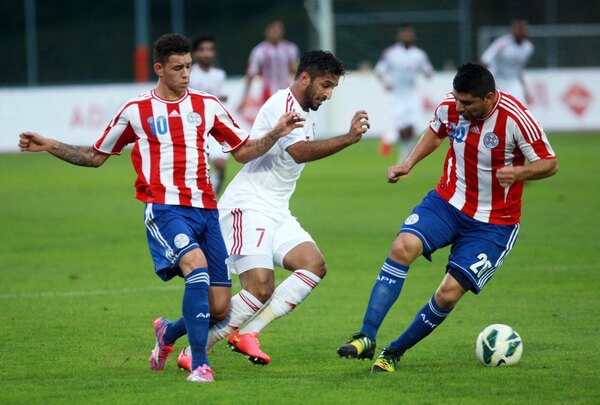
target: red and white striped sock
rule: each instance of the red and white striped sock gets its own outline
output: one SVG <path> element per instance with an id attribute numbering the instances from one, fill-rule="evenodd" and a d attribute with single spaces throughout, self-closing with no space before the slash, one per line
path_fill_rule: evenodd
<path id="1" fill-rule="evenodd" d="M 275 320 L 288 314 L 308 296 L 322 279 L 308 270 L 297 270 L 277 287 L 269 301 L 263 307 L 250 321 L 239 330 L 239 333 L 259 332 L 270 323 Z"/>
<path id="2" fill-rule="evenodd" d="M 263 305 L 259 300 L 246 290 L 241 290 L 231 298 L 230 311 L 225 319 L 213 325 L 209 330 L 206 351 L 210 350 L 215 343 L 230 336 L 233 333 L 245 322 L 258 312 Z"/>

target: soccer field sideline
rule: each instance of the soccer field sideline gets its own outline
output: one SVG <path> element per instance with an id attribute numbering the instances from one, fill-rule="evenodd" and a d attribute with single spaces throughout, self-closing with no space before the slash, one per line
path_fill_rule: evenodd
<path id="1" fill-rule="evenodd" d="M 599 319 L 593 310 L 600 302 L 594 287 L 600 281 L 597 222 L 600 203 L 597 189 L 590 186 L 600 169 L 595 153 L 600 147 L 600 137 L 587 135 L 551 136 L 562 168 L 556 178 L 526 186 L 522 232 L 516 247 L 499 273 L 480 296 L 469 295 L 442 327 L 404 357 L 396 374 L 379 378 L 369 376 L 370 363 L 338 359 L 334 349 L 358 328 L 372 283 L 397 228 L 422 195 L 439 179 L 443 150 L 431 157 L 402 184 L 386 185 L 383 175 L 389 162 L 378 158 L 376 142 L 363 142 L 334 157 L 307 165 L 292 201 L 292 211 L 318 240 L 331 271 L 317 291 L 289 317 L 279 320 L 264 331 L 263 343 L 274 363 L 262 368 L 252 366 L 221 343 L 210 353 L 218 384 L 191 390 L 171 358 L 164 373 L 149 372 L 147 358 L 152 346 L 151 323 L 158 315 L 176 317 L 181 305 L 181 282 L 163 283 L 152 274 L 139 203 L 132 198 L 133 172 L 126 157 L 116 158 L 100 170 L 77 169 L 43 155 L 0 155 L 0 180 L 0 220 L 4 230 L 0 235 L 0 300 L 4 309 L 0 317 L 5 327 L 5 338 L 0 344 L 0 377 L 4 383 L 1 403 L 121 403 L 176 402 L 191 392 L 198 401 L 226 403 L 373 403 L 378 402 L 437 403 L 444 401 L 471 403 L 593 403 L 598 400 Z M 384 323 L 378 347 L 401 332 L 416 310 L 430 297 L 442 273 L 446 252 L 437 252 L 433 264 L 420 259 L 411 270 L 405 290 Z M 512 325 L 525 341 L 521 364 L 500 370 L 479 366 L 473 353 L 475 337 L 484 326 L 498 321 Z M 359 183 L 364 192 L 355 193 Z M 277 270 L 278 277 L 288 274 Z"/>

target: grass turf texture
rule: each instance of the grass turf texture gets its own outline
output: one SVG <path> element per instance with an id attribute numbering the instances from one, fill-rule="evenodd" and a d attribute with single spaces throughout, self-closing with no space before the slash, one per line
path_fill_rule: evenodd
<path id="1" fill-rule="evenodd" d="M 329 274 L 311 297 L 290 315 L 269 326 L 261 335 L 262 348 L 271 355 L 272 363 L 265 367 L 253 366 L 238 354 L 230 353 L 223 342 L 215 347 L 210 356 L 218 383 L 198 386 L 185 382 L 185 375 L 176 368 L 176 352 L 163 372 L 150 372 L 147 359 L 153 345 L 152 322 L 159 314 L 175 319 L 179 314 L 183 286 L 180 278 L 165 284 L 154 275 L 146 244 L 142 204 L 133 199 L 133 170 L 127 157 L 112 158 L 99 170 L 76 168 L 45 154 L 0 155 L 0 296 L 2 332 L 0 342 L 0 403 L 118 403 L 171 403 L 187 401 L 214 403 L 438 403 L 445 401 L 467 403 L 596 402 L 600 391 L 598 320 L 600 269 L 598 252 L 600 199 L 598 188 L 600 136 L 578 134 L 551 136 L 562 169 L 556 177 L 525 186 L 522 227 L 518 242 L 501 269 L 479 297 L 468 294 L 439 329 L 405 355 L 396 374 L 370 376 L 370 361 L 338 359 L 334 349 L 359 328 L 372 285 L 398 228 L 413 207 L 438 180 L 447 143 L 418 166 L 408 178 L 395 185 L 386 184 L 386 168 L 392 161 L 379 158 L 375 141 L 365 141 L 327 159 L 308 164 L 292 200 L 292 211 L 318 243 L 328 262 Z M 433 264 L 420 258 L 412 267 L 402 294 L 382 325 L 377 346 L 383 347 L 407 326 L 418 309 L 429 299 L 442 277 L 448 250 L 435 253 Z M 505 323 L 514 327 L 524 339 L 524 353 L 520 365 L 508 368 L 485 368 L 474 359 L 474 341 L 479 332 L 491 323 Z M 279 282 L 289 273 L 276 270 Z M 239 166 L 232 162 L 229 179 Z M 184 338 L 176 346 L 176 351 L 185 345 Z"/>

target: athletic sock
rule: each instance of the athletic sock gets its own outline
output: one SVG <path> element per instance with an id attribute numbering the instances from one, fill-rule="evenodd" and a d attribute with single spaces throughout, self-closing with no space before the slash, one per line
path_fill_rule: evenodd
<path id="1" fill-rule="evenodd" d="M 240 329 L 239 333 L 259 332 L 270 323 L 275 320 L 288 314 L 308 296 L 322 279 L 308 270 L 296 270 L 293 274 L 286 279 L 276 288 L 268 302 L 254 316 L 249 322 Z"/>
<path id="2" fill-rule="evenodd" d="M 187 333 L 184 319 L 185 318 L 181 317 L 175 321 L 171 322 L 166 329 L 163 338 L 164 342 L 168 345 L 172 345 L 179 338 Z"/>
<path id="3" fill-rule="evenodd" d="M 413 148 L 415 144 L 415 137 L 411 137 L 411 138 L 406 140 L 402 140 L 401 146 L 400 148 L 399 163 L 403 162 L 409 155 Z"/>
<path id="4" fill-rule="evenodd" d="M 400 355 L 430 334 L 435 329 L 447 318 L 453 308 L 447 309 L 440 308 L 436 302 L 433 296 L 428 302 L 416 315 L 414 319 L 407 329 L 396 340 L 389 344 L 387 348 L 396 351 Z"/>
<path id="5" fill-rule="evenodd" d="M 371 340 L 375 340 L 379 328 L 389 310 L 398 298 L 408 271 L 409 267 L 396 262 L 387 257 L 381 269 L 371 293 L 367 309 L 363 319 L 363 325 L 360 332 L 367 335 Z"/>
<path id="6" fill-rule="evenodd" d="M 219 341 L 226 338 L 237 330 L 240 326 L 254 315 L 264 305 L 260 301 L 246 290 L 241 290 L 231 298 L 230 310 L 226 318 L 212 326 L 209 330 L 208 335 L 207 347 L 206 348 L 207 352 Z"/>
<path id="7" fill-rule="evenodd" d="M 208 289 L 210 282 L 206 267 L 196 269 L 185 277 L 185 287 L 182 306 L 182 310 L 191 350 L 192 354 L 192 370 L 204 364 L 209 364 L 206 354 L 206 345 L 210 319 L 210 314 L 208 296 Z"/>

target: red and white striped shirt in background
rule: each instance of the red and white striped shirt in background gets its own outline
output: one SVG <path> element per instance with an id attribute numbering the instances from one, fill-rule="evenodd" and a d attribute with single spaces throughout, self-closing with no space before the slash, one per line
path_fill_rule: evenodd
<path id="1" fill-rule="evenodd" d="M 253 48 L 250 54 L 247 71 L 248 76 L 253 76 L 260 75 L 263 80 L 263 104 L 272 95 L 279 90 L 289 87 L 291 74 L 299 60 L 299 51 L 297 46 L 293 43 L 286 40 L 282 40 L 275 45 L 267 41 L 263 41 Z"/>
<path id="2" fill-rule="evenodd" d="M 448 136 L 450 140 L 450 148 L 447 154 L 442 177 L 436 188 L 437 193 L 455 207 L 470 217 L 483 222 L 508 225 L 518 223 L 521 213 L 523 182 L 519 181 L 508 187 L 502 187 L 496 177 L 496 170 L 506 166 L 523 166 L 526 158 L 530 163 L 540 159 L 554 158 L 555 155 L 541 126 L 533 117 L 527 108 L 511 95 L 498 91 L 498 100 L 486 118 L 470 121 L 457 114 L 455 99 L 451 93 L 446 96 L 438 106 L 429 127 L 441 138 Z"/>
<path id="3" fill-rule="evenodd" d="M 202 92 L 190 90 L 178 100 L 162 100 L 153 90 L 124 104 L 94 146 L 98 152 L 111 155 L 119 154 L 127 144 L 134 143 L 131 159 L 137 175 L 136 185 L 136 198 L 144 202 L 198 207 L 213 209 L 217 207 L 215 195 L 210 183 L 209 167 L 205 145 L 208 136 L 212 135 L 221 145 L 224 152 L 230 152 L 241 146 L 250 136 L 238 127 L 231 116 L 216 97 Z"/>

